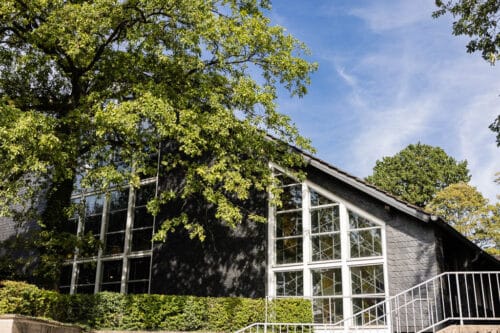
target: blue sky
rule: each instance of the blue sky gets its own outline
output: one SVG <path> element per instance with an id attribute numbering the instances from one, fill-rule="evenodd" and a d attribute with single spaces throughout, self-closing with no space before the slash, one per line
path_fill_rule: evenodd
<path id="1" fill-rule="evenodd" d="M 393 1 L 275 0 L 270 15 L 274 23 L 285 27 L 288 32 L 307 44 L 312 53 L 310 60 L 319 63 L 319 69 L 313 76 L 308 95 L 301 99 L 291 98 L 285 93 L 281 94 L 278 102 L 280 111 L 289 115 L 303 135 L 311 139 L 317 151 L 317 156 L 358 177 L 364 177 L 370 174 L 377 159 L 395 154 L 409 144 L 419 142 L 441 147 L 457 160 L 467 160 L 472 174 L 471 183 L 493 201 L 500 192 L 500 186 L 493 182 L 495 172 L 500 171 L 500 148 L 496 147 L 494 134 L 487 127 L 500 112 L 500 64 L 492 67 L 477 54 L 468 54 L 465 50 L 466 39 L 451 35 L 452 17 L 431 18 L 434 8 L 434 0 L 410 1 Z"/>

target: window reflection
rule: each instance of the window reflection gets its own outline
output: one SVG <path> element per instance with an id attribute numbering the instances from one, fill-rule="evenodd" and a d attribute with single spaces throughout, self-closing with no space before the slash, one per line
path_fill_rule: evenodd
<path id="1" fill-rule="evenodd" d="M 375 223 L 349 210 L 349 223 L 350 229 L 349 233 L 350 243 L 350 256 L 354 258 L 380 256 L 382 255 L 382 244 L 381 227 Z"/>
<path id="2" fill-rule="evenodd" d="M 130 188 L 124 188 L 111 191 L 108 196 L 100 194 L 87 194 L 81 193 L 72 199 L 73 208 L 65 227 L 66 231 L 76 235 L 79 228 L 86 234 L 92 234 L 94 238 L 101 241 L 103 246 L 100 256 L 97 251 L 89 257 L 82 257 L 77 249 L 75 256 L 75 274 L 76 278 L 74 288 L 75 293 L 94 293 L 96 283 L 99 291 L 107 291 L 120 292 L 122 280 L 126 283 L 127 290 L 131 293 L 148 292 L 149 286 L 149 264 L 151 256 L 154 217 L 148 213 L 145 205 L 155 195 L 156 187 L 156 182 L 150 182 L 135 190 L 135 202 L 129 203 Z M 69 293 L 71 289 L 71 276 L 73 272 L 73 264 L 63 266 L 59 283 L 61 292 Z M 126 278 L 122 278 L 122 265 L 131 251 L 135 257 L 128 260 L 130 268 L 133 272 Z M 126 254 L 125 238 L 128 232 L 130 236 L 130 245 Z M 127 225 L 129 209 L 133 212 L 130 225 Z M 96 277 L 97 267 L 100 266 L 100 276 Z M 101 230 L 105 232 L 101 236 Z"/>
<path id="3" fill-rule="evenodd" d="M 276 280 L 276 284 L 277 288 L 276 293 L 277 296 L 303 296 L 303 271 L 292 271 L 290 272 L 278 272 L 275 274 Z"/>

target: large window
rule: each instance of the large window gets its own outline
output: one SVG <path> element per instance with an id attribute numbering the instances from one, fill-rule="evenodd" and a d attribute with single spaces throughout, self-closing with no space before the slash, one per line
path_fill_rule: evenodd
<path id="1" fill-rule="evenodd" d="M 364 218 L 353 212 L 349 211 L 349 225 L 350 247 L 350 256 L 354 258 L 380 256 L 382 255 L 381 226 L 374 223 L 365 218 Z"/>
<path id="2" fill-rule="evenodd" d="M 133 190 L 126 188 L 111 191 L 108 195 L 91 193 L 90 194 L 80 193 L 72 199 L 75 206 L 80 206 L 84 209 L 75 209 L 75 214 L 68 220 L 67 230 L 76 233 L 92 234 L 102 244 L 96 251 L 89 256 L 85 257 L 79 254 L 77 249 L 73 260 L 66 263 L 61 272 L 60 287 L 61 292 L 72 293 L 92 293 L 100 291 L 107 291 L 135 293 L 149 293 L 152 241 L 154 226 L 154 217 L 147 212 L 146 203 L 156 195 L 156 179 L 143 181 L 139 189 Z"/>
<path id="3" fill-rule="evenodd" d="M 355 313 L 367 308 L 371 307 L 384 299 L 384 282 L 383 265 L 375 265 L 373 266 L 363 266 L 351 267 L 352 298 L 353 308 L 353 312 Z M 359 322 L 356 324 L 364 324 L 360 321 L 369 322 L 373 321 L 373 324 L 382 324 L 383 320 L 379 323 L 377 320 L 383 313 L 384 306 L 374 307 L 370 310 L 362 317 L 358 317 Z"/>
<path id="4" fill-rule="evenodd" d="M 310 191 L 311 203 L 311 209 L 310 213 L 311 217 L 311 231 L 312 253 L 312 260 L 317 261 L 341 259 L 340 228 L 339 208 L 338 204 L 331 201 L 313 191 Z"/>
<path id="5" fill-rule="evenodd" d="M 302 240 L 302 185 L 285 178 L 281 187 L 283 191 L 282 200 L 282 206 L 277 210 L 276 217 L 276 262 L 279 264 L 301 263 L 303 259 Z"/>
<path id="6" fill-rule="evenodd" d="M 385 287 L 383 238 L 385 225 L 380 221 L 346 202 L 336 199 L 334 195 L 311 183 L 301 183 L 279 173 L 275 176 L 281 181 L 282 197 L 282 207 L 275 207 L 270 215 L 269 231 L 269 241 L 271 245 L 268 280 L 270 297 L 292 297 L 300 296 L 312 298 L 314 321 L 322 323 L 335 323 L 375 304 L 383 300 L 388 295 Z M 375 307 L 367 316 L 380 315 L 384 309 Z M 381 324 L 376 321 L 372 324 Z"/>
<path id="7" fill-rule="evenodd" d="M 303 296 L 303 271 L 290 271 L 288 272 L 276 272 L 276 292 L 278 296 Z"/>
<path id="8" fill-rule="evenodd" d="M 326 268 L 324 269 L 313 269 L 312 272 L 313 296 L 313 312 L 315 321 L 325 323 L 333 323 L 343 319 L 343 310 L 342 273 L 341 268 Z"/>

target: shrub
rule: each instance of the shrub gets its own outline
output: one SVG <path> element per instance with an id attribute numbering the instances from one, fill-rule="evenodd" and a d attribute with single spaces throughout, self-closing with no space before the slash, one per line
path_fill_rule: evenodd
<path id="1" fill-rule="evenodd" d="M 254 299 L 231 297 L 203 297 L 144 294 L 138 295 L 126 295 L 108 292 L 104 292 L 93 295 L 62 295 L 54 291 L 45 290 L 23 282 L 3 281 L 0 285 L 0 314 L 12 313 L 46 318 L 68 323 L 77 324 L 94 329 L 131 330 L 210 331 L 222 332 L 233 331 L 255 322 L 264 322 L 266 305 L 264 299 Z M 268 321 L 283 322 L 312 322 L 312 317 L 310 301 L 301 299 L 278 299 L 268 303 L 269 312 Z"/>

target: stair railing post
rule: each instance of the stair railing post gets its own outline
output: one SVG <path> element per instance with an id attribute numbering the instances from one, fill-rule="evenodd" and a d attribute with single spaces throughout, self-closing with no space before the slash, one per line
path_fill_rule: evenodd
<path id="1" fill-rule="evenodd" d="M 266 296 L 265 299 L 265 316 L 264 329 L 264 333 L 267 333 L 268 317 L 268 304 L 269 296 Z"/>
<path id="2" fill-rule="evenodd" d="M 461 296 L 459 284 L 459 280 L 458 275 L 460 273 L 455 273 L 456 287 L 457 289 L 458 305 L 460 320 L 460 325 L 463 326 L 463 318 L 462 311 Z"/>

